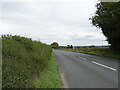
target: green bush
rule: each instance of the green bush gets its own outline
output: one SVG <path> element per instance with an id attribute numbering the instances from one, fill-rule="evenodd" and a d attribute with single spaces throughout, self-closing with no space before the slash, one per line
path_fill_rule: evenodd
<path id="1" fill-rule="evenodd" d="M 41 71 L 43 71 L 47 64 L 50 59 L 51 54 L 52 50 L 51 51 L 51 46 L 44 44 L 40 42 L 34 41 L 30 39 L 24 37 L 16 36 L 3 35 L 2 38 L 2 42 L 3 46 L 2 51 L 2 71 L 2 87 L 5 88 L 34 88 L 35 86 L 35 81 L 38 77 L 40 75 Z"/>

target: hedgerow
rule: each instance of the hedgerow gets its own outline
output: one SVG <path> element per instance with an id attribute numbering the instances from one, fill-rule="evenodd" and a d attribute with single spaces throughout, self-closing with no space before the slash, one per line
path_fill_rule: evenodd
<path id="1" fill-rule="evenodd" d="M 34 88 L 36 83 L 35 84 L 35 80 L 40 76 L 41 71 L 43 71 L 47 64 L 50 59 L 51 54 L 52 50 L 51 51 L 51 46 L 47 45 L 37 41 L 32 41 L 34 40 L 27 38 L 18 36 L 14 35 L 16 36 L 7 35 L 3 35 L 2 38 L 2 87 L 5 88 Z"/>

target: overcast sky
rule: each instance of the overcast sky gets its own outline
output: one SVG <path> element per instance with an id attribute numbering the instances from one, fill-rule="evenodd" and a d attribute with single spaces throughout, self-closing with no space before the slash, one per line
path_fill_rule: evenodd
<path id="1" fill-rule="evenodd" d="M 79 46 L 90 45 L 107 45 L 106 39 L 102 33 L 101 30 L 93 26 L 92 25 L 90 20 L 89 19 L 91 16 L 91 14 L 94 14 L 95 10 L 95 4 L 98 2 L 95 0 L 72 0 L 66 1 L 68 0 L 46 0 L 43 2 L 44 1 L 29 2 L 24 0 L 24 2 L 0 2 L 0 8 L 2 7 L 2 9 L 0 9 L 0 15 L 2 17 L 2 21 L 0 25 L 2 24 L 2 29 L 0 29 L 0 34 L 6 34 L 19 35 L 31 38 L 35 40 L 39 40 L 43 42 L 44 43 L 50 44 L 53 42 L 57 42 L 61 45 L 66 45 L 70 44 Z"/>

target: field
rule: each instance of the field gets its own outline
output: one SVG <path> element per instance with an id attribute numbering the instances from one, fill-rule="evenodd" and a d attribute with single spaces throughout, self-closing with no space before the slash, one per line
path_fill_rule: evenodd
<path id="1" fill-rule="evenodd" d="M 70 49 L 64 48 L 59 48 L 57 49 L 70 51 L 76 52 L 78 52 L 82 53 L 95 55 L 102 56 L 109 57 L 117 59 L 120 59 L 120 55 L 113 52 L 111 48 L 109 47 L 78 47 L 74 49 L 72 49 L 68 48 Z"/>
<path id="2" fill-rule="evenodd" d="M 32 88 L 36 87 L 37 82 L 35 81 L 40 78 L 41 72 L 43 72 L 44 71 L 50 60 L 51 54 L 52 53 L 51 46 L 44 44 L 40 42 L 31 40 L 32 39 L 25 38 L 25 37 L 4 35 L 3 37 L 2 35 L 2 45 L 3 43 L 2 54 L 2 87 L 5 88 Z"/>

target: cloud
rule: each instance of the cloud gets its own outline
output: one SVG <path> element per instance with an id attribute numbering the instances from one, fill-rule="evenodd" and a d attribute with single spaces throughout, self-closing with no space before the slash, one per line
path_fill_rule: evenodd
<path id="1" fill-rule="evenodd" d="M 87 2 L 93 2 L 93 0 L 82 0 L 84 1 L 78 0 L 16 0 L 18 1 L 14 0 L 1 0 L 0 2 L 51 2 L 64 3 L 75 3 L 73 2 L 78 3 L 89 1 Z M 98 1 L 100 0 L 95 0 Z"/>
<path id="2" fill-rule="evenodd" d="M 89 19 L 92 13 L 94 13 L 96 0 L 94 2 L 90 0 L 88 1 L 78 0 L 82 2 L 78 3 L 62 2 L 37 2 L 32 3 L 30 2 L 3 2 L 2 4 L 3 12 L 2 16 L 3 22 L 2 21 L 3 26 L 1 30 L 1 34 L 15 34 L 29 37 L 37 40 L 41 40 L 43 42 L 49 44 L 55 41 L 56 41 L 61 45 L 71 44 L 76 45 L 89 45 L 93 44 L 98 45 L 106 44 L 108 43 L 104 41 L 102 41 L 106 39 L 101 32 L 101 30 L 99 30 L 91 25 Z"/>

